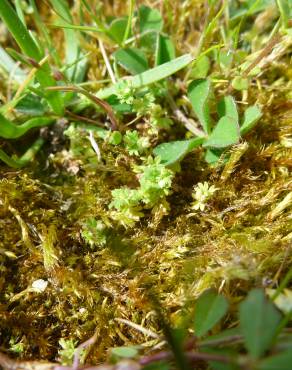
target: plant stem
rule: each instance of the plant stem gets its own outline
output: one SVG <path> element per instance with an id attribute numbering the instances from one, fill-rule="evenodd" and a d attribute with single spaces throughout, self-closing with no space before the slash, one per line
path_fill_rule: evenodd
<path id="1" fill-rule="evenodd" d="M 0 149 L 0 159 L 4 162 L 9 166 L 15 168 L 20 168 L 25 166 L 30 162 L 32 161 L 35 155 L 40 149 L 44 143 L 44 139 L 40 138 L 38 138 L 28 150 L 24 153 L 22 157 L 18 158 L 12 158 L 7 155 L 4 151 Z"/>
<path id="2" fill-rule="evenodd" d="M 134 12 L 134 8 L 135 0 L 129 0 L 129 13 L 128 20 L 126 28 L 123 39 L 122 43 L 122 47 L 124 47 L 125 43 L 129 36 L 132 24 L 133 16 Z"/>

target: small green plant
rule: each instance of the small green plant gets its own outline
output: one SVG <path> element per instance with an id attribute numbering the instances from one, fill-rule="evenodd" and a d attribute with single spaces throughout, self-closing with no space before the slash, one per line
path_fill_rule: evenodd
<path id="1" fill-rule="evenodd" d="M 24 344 L 21 340 L 17 340 L 17 338 L 12 337 L 9 342 L 10 348 L 11 351 L 16 354 L 20 354 L 24 352 Z"/>
<path id="2" fill-rule="evenodd" d="M 128 130 L 124 136 L 123 141 L 124 139 L 125 146 L 131 156 L 132 155 L 139 156 L 145 153 L 145 152 L 150 145 L 148 137 L 139 137 L 139 133 L 135 130 L 131 131 L 132 130 Z"/>
<path id="3" fill-rule="evenodd" d="M 167 112 L 157 101 L 157 97 L 164 94 L 165 92 L 163 88 L 159 86 L 152 88 L 148 87 L 143 89 L 133 88 L 130 81 L 123 81 L 120 85 L 117 93 L 117 97 L 121 104 L 127 104 L 130 111 L 137 114 L 137 118 L 142 117 L 147 118 L 147 123 L 148 121 L 150 127 L 149 134 L 153 133 L 155 134 L 161 129 L 169 129 L 173 122 L 168 116 Z"/>
<path id="4" fill-rule="evenodd" d="M 210 163 L 216 162 L 225 149 L 239 142 L 241 135 L 244 135 L 251 130 L 262 116 L 261 110 L 256 105 L 248 107 L 244 112 L 244 116 L 240 121 L 236 104 L 234 98 L 230 96 L 223 97 L 218 103 L 217 107 L 218 121 L 215 125 L 210 113 L 211 107 L 210 102 L 213 96 L 211 86 L 211 82 L 207 79 L 199 79 L 193 81 L 188 88 L 188 95 L 195 113 L 204 131 L 205 137 L 197 138 L 181 141 L 166 143 L 161 144 L 154 149 L 154 155 L 159 156 L 163 164 L 170 165 L 181 160 L 187 154 L 196 147 L 200 145 L 207 149 L 205 160 Z"/>
<path id="5" fill-rule="evenodd" d="M 134 169 L 138 176 L 140 187 L 136 189 L 131 189 L 126 187 L 113 190 L 112 193 L 113 200 L 110 204 L 110 208 L 116 210 L 111 213 L 113 217 L 124 225 L 133 226 L 136 221 L 143 215 L 143 208 L 150 209 L 161 204 L 167 209 L 167 203 L 165 198 L 170 192 L 173 175 L 174 175 L 172 171 L 161 164 L 159 158 L 148 157 L 144 164 L 139 166 L 135 166 Z"/>
<path id="6" fill-rule="evenodd" d="M 66 339 L 62 338 L 59 340 L 59 344 L 61 348 L 58 350 L 59 360 L 62 364 L 63 365 L 69 366 L 72 365 L 73 360 L 74 356 L 77 346 L 77 342 L 72 339 Z"/>
<path id="7" fill-rule="evenodd" d="M 96 246 L 103 246 L 106 244 L 107 240 L 107 230 L 106 225 L 100 220 L 95 219 L 97 218 L 91 217 L 90 217 L 83 223 L 81 231 L 81 235 L 85 242 L 90 245 L 91 249 L 92 248 Z"/>

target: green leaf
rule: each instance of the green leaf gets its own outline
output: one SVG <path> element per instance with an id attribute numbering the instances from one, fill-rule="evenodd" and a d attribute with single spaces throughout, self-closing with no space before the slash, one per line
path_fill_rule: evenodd
<path id="1" fill-rule="evenodd" d="M 119 44 L 123 43 L 123 39 L 127 25 L 128 20 L 127 17 L 122 17 L 124 18 L 119 18 L 112 21 L 108 29 L 107 35 L 108 34 L 109 35 L 111 39 Z"/>
<path id="2" fill-rule="evenodd" d="M 18 158 L 14 156 L 13 158 L 8 156 L 1 148 L 0 151 L 0 160 L 1 160 L 9 166 L 15 168 L 21 168 L 25 166 L 34 159 L 34 158 L 36 154 L 41 148 L 45 141 L 41 138 L 38 138 L 26 152 L 19 158 Z"/>
<path id="3" fill-rule="evenodd" d="M 192 62 L 193 58 L 191 54 L 186 54 L 169 62 L 163 64 L 159 66 L 153 68 L 142 73 L 127 79 L 129 81 L 133 88 L 140 88 L 146 86 L 163 79 L 173 74 L 182 69 Z M 105 99 L 113 95 L 117 94 L 120 86 L 119 82 L 110 87 L 99 91 L 96 96 L 101 99 Z"/>
<path id="4" fill-rule="evenodd" d="M 225 297 L 216 293 L 216 291 L 210 289 L 204 292 L 197 300 L 195 304 L 195 313 L 194 328 L 196 336 L 200 337 L 206 334 L 209 330 L 213 328 L 226 313 L 228 309 L 229 304 Z"/>
<path id="5" fill-rule="evenodd" d="M 205 348 L 207 349 L 203 351 L 207 353 L 215 355 L 223 356 L 230 359 L 230 362 L 228 363 L 216 361 L 208 361 L 209 367 L 210 365 L 210 370 L 243 370 L 240 366 L 236 361 L 238 354 L 236 350 L 237 349 L 229 348 Z"/>
<path id="6" fill-rule="evenodd" d="M 262 116 L 262 112 L 261 112 L 260 108 L 255 105 L 247 108 L 244 114 L 244 118 L 242 124 L 240 128 L 240 134 L 243 135 L 245 134 L 252 129 Z"/>
<path id="7" fill-rule="evenodd" d="M 13 80 L 20 84 L 24 81 L 26 77 L 26 73 L 19 67 L 4 49 L 0 46 L 0 64 L 1 68 L 7 72 Z"/>
<path id="8" fill-rule="evenodd" d="M 278 325 L 281 319 L 281 315 L 272 303 L 266 299 L 264 292 L 260 289 L 253 289 L 248 295 L 246 299 L 241 303 L 239 309 L 240 327 L 244 338 L 245 346 L 252 357 L 259 358 L 269 349 L 274 339 L 274 337 L 277 331 Z"/>
<path id="9" fill-rule="evenodd" d="M 292 358 L 292 351 L 288 350 L 279 354 L 269 357 L 266 358 L 260 362 L 257 368 L 260 370 L 291 370 Z"/>
<path id="10" fill-rule="evenodd" d="M 66 64 L 71 66 L 66 69 L 66 74 L 70 80 L 76 83 L 81 83 L 84 79 L 87 67 L 87 61 L 84 55 L 81 51 L 80 41 L 76 29 L 65 28 L 63 29 L 65 40 L 65 50 Z M 53 8 L 63 22 L 65 20 L 69 24 L 75 23 L 71 14 L 69 5 L 68 1 L 58 0 L 50 0 Z"/>
<path id="11" fill-rule="evenodd" d="M 155 59 L 155 65 L 157 66 L 170 61 L 175 58 L 175 47 L 169 36 L 161 35 L 163 34 L 158 33 L 157 36 L 157 43 Z"/>
<path id="12" fill-rule="evenodd" d="M 167 166 L 171 165 L 177 162 L 182 160 L 189 152 L 203 143 L 204 138 L 193 138 L 193 139 L 163 143 L 154 148 L 153 153 L 161 158 L 161 163 Z"/>
<path id="13" fill-rule="evenodd" d="M 1 114 L 0 115 L 0 137 L 2 137 L 8 139 L 15 139 L 20 137 L 24 135 L 29 130 L 34 128 L 47 126 L 55 122 L 55 118 L 43 116 L 39 117 L 32 118 L 21 124 L 16 124 L 7 119 Z"/>
<path id="14" fill-rule="evenodd" d="M 241 332 L 239 326 L 230 329 L 226 329 L 218 333 L 219 334 L 210 335 L 204 339 L 199 341 L 198 345 L 202 348 L 203 347 L 209 347 L 216 348 L 219 342 L 223 340 L 225 340 L 229 337 L 230 338 L 236 336 L 240 337 L 241 336 Z M 203 348 L 204 350 L 205 352 L 205 348 Z"/>
<path id="15" fill-rule="evenodd" d="M 210 60 L 206 55 L 202 55 L 204 56 L 199 57 L 197 61 L 194 64 L 191 71 L 190 76 L 191 77 L 195 79 L 203 79 L 207 77 L 208 72 L 210 68 Z"/>
<path id="16" fill-rule="evenodd" d="M 224 69 L 228 69 L 231 65 L 233 59 L 233 55 L 230 51 L 220 50 L 218 56 L 220 66 L 224 71 Z"/>
<path id="17" fill-rule="evenodd" d="M 131 358 L 135 357 L 138 353 L 138 350 L 134 347 L 116 347 L 111 349 L 111 354 L 116 357 L 125 358 Z"/>
<path id="18" fill-rule="evenodd" d="M 28 115 L 33 116 L 40 116 L 44 114 L 45 112 L 45 108 L 42 103 L 40 97 L 34 94 L 28 93 L 30 94 L 25 95 L 17 104 L 15 107 L 18 112 Z"/>
<path id="19" fill-rule="evenodd" d="M 224 150 L 225 149 L 212 149 L 208 148 L 206 151 L 204 159 L 208 164 L 212 165 L 218 162 Z"/>
<path id="20" fill-rule="evenodd" d="M 139 18 L 140 32 L 142 33 L 149 30 L 161 31 L 163 26 L 163 22 L 162 17 L 160 13 L 157 9 L 151 8 L 144 5 L 142 5 L 139 9 Z"/>
<path id="21" fill-rule="evenodd" d="M 292 15 L 292 5 L 291 0 L 277 0 L 276 2 L 280 13 L 282 24 L 284 28 L 288 28 L 289 27 L 288 22 L 289 24 L 289 19 Z"/>
<path id="22" fill-rule="evenodd" d="M 32 67 L 32 63 L 30 63 L 29 59 L 22 54 L 13 49 L 8 47 L 9 48 L 6 48 L 7 53 L 15 60 L 18 61 L 23 64 L 30 67 L 30 68 Z"/>
<path id="23" fill-rule="evenodd" d="M 218 104 L 217 109 L 220 118 L 227 116 L 233 118 L 237 123 L 239 122 L 239 118 L 237 108 L 236 103 L 233 97 L 231 96 L 226 96 L 221 99 Z"/>
<path id="24" fill-rule="evenodd" d="M 150 363 L 146 365 L 143 366 L 143 370 L 170 370 L 171 366 L 170 363 L 162 361 L 158 361 L 156 362 Z"/>
<path id="25" fill-rule="evenodd" d="M 232 86 L 234 89 L 239 91 L 246 90 L 248 89 L 249 83 L 248 78 L 244 78 L 240 76 L 236 76 L 232 81 Z"/>
<path id="26" fill-rule="evenodd" d="M 188 88 L 188 96 L 191 102 L 193 109 L 199 120 L 205 132 L 208 134 L 210 133 L 210 128 L 212 121 L 209 112 L 209 105 L 208 105 L 211 95 L 211 84 L 210 80 L 206 79 L 200 79 L 192 81 Z"/>
<path id="27" fill-rule="evenodd" d="M 238 143 L 240 137 L 239 130 L 239 126 L 234 118 L 227 116 L 223 116 L 219 121 L 207 140 L 203 145 L 204 147 L 219 148 L 224 148 L 234 144 Z"/>
<path id="28" fill-rule="evenodd" d="M 157 31 L 149 31 L 144 34 L 141 35 L 139 46 L 144 50 L 150 55 L 152 55 L 156 53 L 157 45 L 157 35 L 158 35 Z"/>
<path id="29" fill-rule="evenodd" d="M 140 50 L 136 48 L 123 48 L 125 49 L 120 49 L 116 51 L 113 55 L 117 63 L 121 65 L 124 69 L 134 75 L 137 74 L 141 73 L 145 71 L 149 68 L 148 63 L 148 62 L 144 53 Z"/>

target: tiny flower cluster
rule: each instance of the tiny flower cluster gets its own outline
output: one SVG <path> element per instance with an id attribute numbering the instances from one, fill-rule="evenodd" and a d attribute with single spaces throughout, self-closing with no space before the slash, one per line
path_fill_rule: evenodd
<path id="1" fill-rule="evenodd" d="M 193 190 L 192 197 L 196 201 L 192 202 L 191 208 L 194 210 L 199 210 L 203 211 L 206 207 L 206 203 L 218 189 L 213 185 L 209 186 L 208 182 L 203 182 L 205 183 L 198 183 L 194 188 L 194 192 Z"/>

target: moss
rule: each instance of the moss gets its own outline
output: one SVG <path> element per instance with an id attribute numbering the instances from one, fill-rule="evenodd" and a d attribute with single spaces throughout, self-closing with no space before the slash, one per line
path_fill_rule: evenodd
<path id="1" fill-rule="evenodd" d="M 21 358 L 56 360 L 60 349 L 59 340 L 81 343 L 97 332 L 98 339 L 87 358 L 88 363 L 97 363 L 105 358 L 110 347 L 122 345 L 141 344 L 146 348 L 151 345 L 148 337 L 118 319 L 125 319 L 156 332 L 161 330 L 149 296 L 149 290 L 153 291 L 169 314 L 173 323 L 179 323 L 184 305 L 193 300 L 206 288 L 213 286 L 223 291 L 234 300 L 246 293 L 251 286 L 271 286 L 278 283 L 291 263 L 292 218 L 291 213 L 291 105 L 287 98 L 288 72 L 280 67 L 290 58 L 284 53 L 275 60 L 276 66 L 266 65 L 261 76 L 253 81 L 247 99 L 249 104 L 259 101 L 264 106 L 264 116 L 257 128 L 245 137 L 246 142 L 230 149 L 230 160 L 215 167 L 207 167 L 202 148 L 197 149 L 188 155 L 181 164 L 181 171 L 174 176 L 170 194 L 165 194 L 169 209 L 167 215 L 163 206 L 144 210 L 144 216 L 131 228 L 124 228 L 112 217 L 109 207 L 112 191 L 123 186 L 134 189 L 140 185 L 133 167 L 142 166 L 140 157 L 132 157 L 123 146 L 114 146 L 103 140 L 98 141 L 103 159 L 98 161 L 85 132 L 78 134 L 72 146 L 65 139 L 62 149 L 54 153 L 53 144 L 44 149 L 41 160 L 18 172 L 1 166 L 0 195 L 0 346 Z M 199 19 L 205 15 L 204 2 L 187 1 L 185 7 L 180 7 L 180 1 L 165 2 L 166 23 L 181 52 L 186 51 L 187 45 L 199 40 Z M 206 181 L 217 189 L 207 202 L 203 210 L 191 210 L 193 186 Z M 218 79 L 215 88 L 220 97 L 230 88 L 219 66 L 215 64 L 211 70 Z M 84 233 L 86 226 L 92 234 L 88 220 L 98 220 L 106 229 L 106 238 L 90 234 L 93 244 Z M 176 127 L 171 132 L 163 131 L 156 137 L 151 137 L 152 143 L 184 136 L 184 128 Z M 92 79 L 101 77 L 102 62 L 99 53 L 93 58 L 88 75 Z M 35 292 L 30 289 L 36 279 L 42 279 L 49 283 L 44 292 Z M 117 1 L 114 6 L 107 9 L 110 14 L 121 14 L 125 3 Z M 145 134 L 144 122 L 139 122 L 138 133 Z M 192 24 L 187 21 L 192 16 L 194 8 L 197 12 Z M 21 350 L 17 353 L 12 349 L 21 341 Z M 186 103 L 183 110 L 190 115 L 189 107 Z M 171 19 L 176 19 L 178 27 L 173 27 Z M 241 92 L 236 92 L 237 98 L 241 100 Z M 218 40 L 214 34 L 212 43 Z M 180 90 L 176 85 L 175 95 Z"/>

